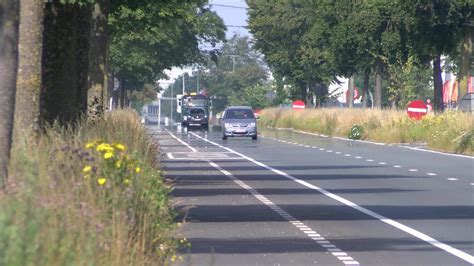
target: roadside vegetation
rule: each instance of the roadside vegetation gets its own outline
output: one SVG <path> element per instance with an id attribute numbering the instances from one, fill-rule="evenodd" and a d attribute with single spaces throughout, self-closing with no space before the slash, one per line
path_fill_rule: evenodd
<path id="1" fill-rule="evenodd" d="M 110 112 L 102 119 L 95 122 L 82 121 L 72 125 L 64 126 L 54 125 L 45 129 L 45 133 L 35 138 L 24 134 L 12 150 L 10 178 L 0 196 L 0 265 L 161 265 L 177 260 L 175 253 L 179 243 L 184 243 L 183 239 L 174 239 L 176 225 L 168 196 L 171 188 L 163 179 L 157 163 L 157 147 L 147 135 L 135 111 L 126 110 Z"/>
<path id="2" fill-rule="evenodd" d="M 353 109 L 315 109 L 297 110 L 272 108 L 263 110 L 259 122 L 262 127 L 279 128 L 290 128 L 302 131 L 349 138 L 354 139 L 368 140 L 389 143 L 405 143 L 410 144 L 414 143 L 425 144 L 430 148 L 443 151 L 470 154 L 474 154 L 474 115 L 451 111 L 438 115 L 428 115 L 418 122 L 407 117 L 406 112 L 393 110 Z"/>

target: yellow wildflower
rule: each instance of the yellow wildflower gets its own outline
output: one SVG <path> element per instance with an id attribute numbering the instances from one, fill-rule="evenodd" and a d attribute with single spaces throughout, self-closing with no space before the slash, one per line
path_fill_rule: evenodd
<path id="1" fill-rule="evenodd" d="M 84 167 L 82 171 L 84 172 L 82 173 L 87 173 L 91 171 L 92 170 L 92 166 L 87 165 L 87 166 Z"/>
<path id="2" fill-rule="evenodd" d="M 83 178 L 85 179 L 87 179 L 91 176 L 89 175 L 84 175 Z"/>
<path id="3" fill-rule="evenodd" d="M 120 168 L 122 165 L 122 161 L 121 160 L 117 160 L 115 163 L 115 167 L 118 168 Z"/>
<path id="4" fill-rule="evenodd" d="M 107 143 L 103 143 L 99 145 L 98 145 L 96 149 L 97 151 L 102 152 L 111 152 L 115 149 Z"/>
<path id="5" fill-rule="evenodd" d="M 87 148 L 85 149 L 89 149 L 94 147 L 95 145 L 95 143 L 94 142 L 91 142 L 87 143 L 85 147 Z"/>
<path id="6" fill-rule="evenodd" d="M 137 166 L 135 169 L 135 173 L 140 173 L 141 172 L 141 168 Z"/>
<path id="7" fill-rule="evenodd" d="M 126 146 L 122 144 L 115 144 L 115 148 L 121 151 L 124 151 L 126 148 Z"/>
<path id="8" fill-rule="evenodd" d="M 130 181 L 129 179 L 125 179 L 124 182 L 125 185 L 127 185 L 131 182 Z"/>
<path id="9" fill-rule="evenodd" d="M 109 159 L 113 157 L 114 156 L 113 152 L 106 152 L 104 155 L 104 159 Z"/>
<path id="10" fill-rule="evenodd" d="M 106 183 L 106 179 L 104 178 L 99 178 L 98 181 L 97 181 L 100 186 L 104 185 Z"/>
<path id="11" fill-rule="evenodd" d="M 176 261 L 177 257 L 178 256 L 174 255 L 171 257 L 171 261 L 174 262 Z"/>

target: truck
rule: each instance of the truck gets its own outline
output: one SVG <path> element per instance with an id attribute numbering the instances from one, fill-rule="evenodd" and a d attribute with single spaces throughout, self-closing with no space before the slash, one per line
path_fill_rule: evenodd
<path id="1" fill-rule="evenodd" d="M 159 112 L 160 102 L 158 101 L 154 101 L 150 103 L 143 106 L 141 114 L 142 118 L 142 122 L 146 125 L 153 124 L 159 124 Z"/>
<path id="2" fill-rule="evenodd" d="M 210 100 L 208 96 L 196 93 L 192 93 L 188 95 L 177 95 L 177 113 L 181 114 L 181 125 L 185 127 L 192 126 L 201 126 L 207 128 L 209 124 L 209 120 Z"/>

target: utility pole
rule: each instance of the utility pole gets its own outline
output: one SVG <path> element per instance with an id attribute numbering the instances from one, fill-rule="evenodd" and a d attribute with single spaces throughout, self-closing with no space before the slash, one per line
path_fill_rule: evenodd
<path id="1" fill-rule="evenodd" d="M 170 113 L 171 122 L 173 123 L 174 119 L 173 121 L 173 102 L 174 100 L 172 99 L 171 102 L 171 106 L 170 104 L 171 108 Z M 174 82 L 172 83 L 171 92 L 171 98 L 173 98 L 174 98 Z"/>
<path id="2" fill-rule="evenodd" d="M 182 88 L 182 93 L 184 96 L 185 92 L 185 72 L 183 72 Z"/>

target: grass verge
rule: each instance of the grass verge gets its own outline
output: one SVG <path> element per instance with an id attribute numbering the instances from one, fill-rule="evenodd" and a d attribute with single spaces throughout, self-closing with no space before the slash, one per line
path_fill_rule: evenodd
<path id="1" fill-rule="evenodd" d="M 136 113 L 129 110 L 109 112 L 104 119 L 93 123 L 84 121 L 69 127 L 50 126 L 41 136 L 33 139 L 27 136 L 17 141 L 12 153 L 10 177 L 6 190 L 0 193 L 0 265 L 162 265 L 176 260 L 175 251 L 182 240 L 174 239 L 173 235 L 177 225 L 173 223 L 174 215 L 168 198 L 171 188 L 163 180 L 156 161 L 158 151 L 142 126 Z"/>
<path id="2" fill-rule="evenodd" d="M 297 110 L 272 108 L 261 111 L 260 126 L 271 127 L 290 128 L 332 136 L 336 136 L 390 143 L 424 143 L 430 148 L 443 151 L 474 155 L 474 115 L 452 111 L 446 112 L 441 115 L 428 115 L 418 122 L 407 117 L 404 111 L 361 109 L 315 109 Z"/>

